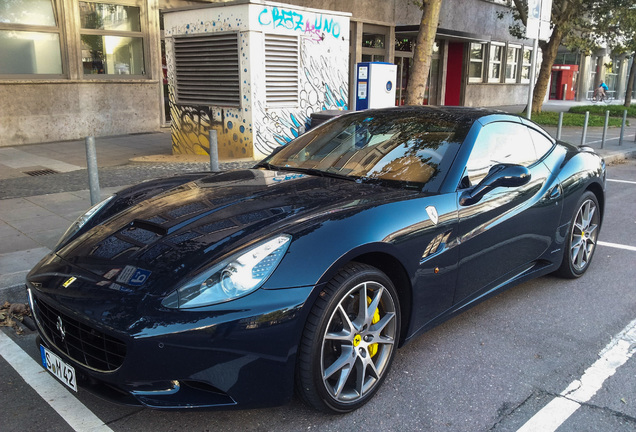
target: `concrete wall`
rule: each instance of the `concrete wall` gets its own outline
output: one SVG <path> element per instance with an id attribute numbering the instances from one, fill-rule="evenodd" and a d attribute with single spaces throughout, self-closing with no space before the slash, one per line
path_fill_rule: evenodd
<path id="1" fill-rule="evenodd" d="M 159 129 L 159 100 L 157 96 L 159 86 L 157 81 L 144 83 L 132 82 L 128 84 L 103 82 L 97 83 L 74 82 L 28 83 L 0 83 L 0 146 L 10 146 L 22 144 L 78 139 L 89 135 L 102 136 L 152 131 Z"/>
<path id="2" fill-rule="evenodd" d="M 479 35 L 489 40 L 520 43 L 520 41 L 509 34 L 508 28 L 512 23 L 511 8 L 494 2 L 483 0 L 444 0 L 440 11 L 439 28 L 448 29 Z M 419 25 L 422 14 L 420 8 L 408 0 L 395 0 L 394 11 L 395 22 L 396 26 L 413 25 Z M 504 12 L 503 19 L 497 19 L 497 12 Z"/>
<path id="3" fill-rule="evenodd" d="M 477 84 L 471 83 L 466 86 L 465 93 L 465 106 L 481 107 L 524 104 L 527 102 L 528 88 L 528 84 Z"/>

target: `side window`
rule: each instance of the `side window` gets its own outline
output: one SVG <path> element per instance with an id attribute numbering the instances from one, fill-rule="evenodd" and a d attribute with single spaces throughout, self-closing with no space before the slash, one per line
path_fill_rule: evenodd
<path id="1" fill-rule="evenodd" d="M 483 127 L 477 138 L 466 166 L 465 177 L 462 181 L 462 187 L 469 187 L 478 184 L 487 174 L 492 167 L 498 164 L 515 164 L 529 166 L 537 160 L 537 155 L 527 127 L 521 124 L 508 122 L 495 122 Z"/>
<path id="2" fill-rule="evenodd" d="M 553 142 L 543 134 L 531 128 L 528 128 L 529 131 L 536 150 L 537 159 L 540 159 L 553 148 Z"/>

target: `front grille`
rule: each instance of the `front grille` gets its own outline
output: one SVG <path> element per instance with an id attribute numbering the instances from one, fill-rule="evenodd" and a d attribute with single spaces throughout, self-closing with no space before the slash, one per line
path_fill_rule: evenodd
<path id="1" fill-rule="evenodd" d="M 113 371 L 120 367 L 124 360 L 126 353 L 126 347 L 124 342 L 92 328 L 58 311 L 38 298 L 35 302 L 35 314 L 42 330 L 48 339 L 61 351 L 65 353 L 74 360 L 93 369 L 106 372 Z M 60 329 L 63 329 L 64 337 Z"/>

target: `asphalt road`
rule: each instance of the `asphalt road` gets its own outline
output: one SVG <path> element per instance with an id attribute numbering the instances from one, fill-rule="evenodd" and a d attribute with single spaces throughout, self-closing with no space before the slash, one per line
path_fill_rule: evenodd
<path id="1" fill-rule="evenodd" d="M 564 280 L 549 276 L 517 286 L 485 302 L 423 335 L 398 351 L 391 373 L 374 399 L 360 410 L 347 415 L 329 416 L 312 411 L 296 399 L 286 406 L 271 409 L 239 411 L 197 411 L 163 412 L 113 405 L 80 390 L 77 399 L 113 431 L 141 430 L 156 431 L 188 430 L 293 431 L 319 430 L 324 431 L 362 430 L 367 431 L 516 431 L 573 383 L 577 382 L 596 361 L 614 336 L 636 319 L 636 250 L 620 249 L 608 243 L 636 248 L 636 160 L 608 167 L 606 215 L 594 261 L 586 275 L 578 280 Z M 558 427 L 557 431 L 636 431 L 636 356 L 632 356 L 608 379 L 600 382 L 600 388 Z M 4 431 L 64 431 L 73 430 L 64 419 L 85 414 L 73 412 L 57 413 L 46 401 L 61 399 L 45 393 L 43 398 L 0 355 L 0 429 Z M 36 362 L 39 356 L 33 331 L 17 337 L 11 329 L 1 328 L 3 332 Z M 75 398 L 59 384 L 54 385 L 62 391 L 62 399 L 75 403 Z M 0 354 L 9 356 L 5 349 Z"/>

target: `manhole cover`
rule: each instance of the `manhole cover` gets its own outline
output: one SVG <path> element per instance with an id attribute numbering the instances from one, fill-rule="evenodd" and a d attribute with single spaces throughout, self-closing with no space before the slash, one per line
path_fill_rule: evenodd
<path id="1" fill-rule="evenodd" d="M 25 171 L 24 174 L 26 174 L 30 176 L 41 176 L 60 173 L 58 171 L 51 169 L 40 169 L 42 170 Z"/>

